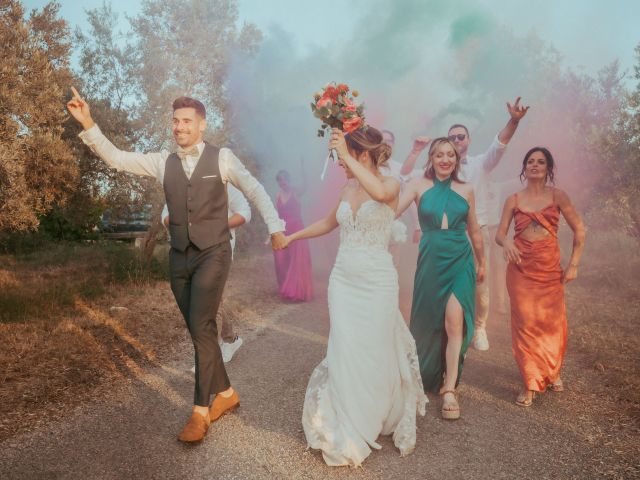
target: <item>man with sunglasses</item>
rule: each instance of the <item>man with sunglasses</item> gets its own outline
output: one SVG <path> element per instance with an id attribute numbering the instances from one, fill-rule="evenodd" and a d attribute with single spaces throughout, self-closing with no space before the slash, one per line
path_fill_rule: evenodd
<path id="1" fill-rule="evenodd" d="M 481 227 L 485 252 L 489 252 L 490 248 L 489 223 L 489 210 L 491 201 L 490 180 L 490 173 L 497 165 L 503 156 L 506 146 L 511 139 L 518 127 L 520 121 L 526 114 L 529 108 L 520 105 L 521 97 L 518 97 L 513 105 L 507 101 L 506 107 L 510 117 L 505 127 L 499 132 L 486 152 L 475 156 L 469 156 L 467 152 L 471 141 L 467 127 L 461 124 L 454 124 L 449 128 L 448 137 L 455 145 L 460 155 L 460 178 L 474 186 L 477 219 Z M 473 346 L 478 350 L 485 351 L 489 349 L 486 327 L 489 311 L 489 302 L 490 296 L 489 281 L 485 281 L 477 284 L 476 291 L 476 305 L 475 332 Z M 485 279 L 489 278 L 489 272 L 485 271 Z"/>

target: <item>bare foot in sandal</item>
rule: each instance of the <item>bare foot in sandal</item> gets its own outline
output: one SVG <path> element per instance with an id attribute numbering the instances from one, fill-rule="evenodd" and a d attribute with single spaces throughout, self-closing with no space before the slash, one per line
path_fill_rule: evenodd
<path id="1" fill-rule="evenodd" d="M 552 391 L 555 392 L 562 392 L 564 391 L 564 387 L 563 382 L 561 378 L 558 378 L 556 381 L 548 385 L 547 389 Z"/>
<path id="2" fill-rule="evenodd" d="M 529 390 L 522 390 L 518 395 L 515 402 L 518 405 L 522 407 L 530 407 L 532 404 L 535 397 L 535 391 Z"/>
<path id="3" fill-rule="evenodd" d="M 455 420 L 460 418 L 460 408 L 455 395 L 455 392 L 451 390 L 448 390 L 440 392 L 443 398 L 443 402 L 441 410 L 441 414 L 443 419 L 450 420 Z"/>

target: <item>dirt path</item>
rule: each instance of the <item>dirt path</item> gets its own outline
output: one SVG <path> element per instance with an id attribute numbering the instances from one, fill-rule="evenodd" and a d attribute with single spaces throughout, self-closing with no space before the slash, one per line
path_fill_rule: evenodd
<path id="1" fill-rule="evenodd" d="M 438 418 L 438 398 L 432 398 L 425 417 L 418 420 L 418 441 L 414 454 L 402 459 L 389 438 L 382 438 L 383 450 L 373 452 L 361 469 L 327 468 L 318 452 L 307 451 L 300 420 L 306 384 L 312 370 L 325 354 L 328 321 L 324 291 L 311 304 L 281 304 L 274 300 L 270 285 L 253 284 L 251 312 L 245 310 L 244 345 L 229 366 L 229 376 L 241 396 L 242 407 L 213 426 L 203 444 L 189 448 L 175 439 L 186 418 L 192 393 L 191 347 L 185 336 L 173 356 L 126 385 L 116 388 L 102 400 L 74 409 L 61 419 L 43 423 L 28 433 L 16 436 L 0 444 L 0 477 L 8 479 L 144 478 L 179 479 L 289 479 L 360 478 L 372 479 L 487 478 L 524 479 L 567 478 L 638 478 L 637 457 L 628 440 L 629 430 L 610 419 L 615 406 L 606 403 L 589 387 L 598 381 L 597 372 L 583 367 L 569 352 L 564 376 L 570 389 L 562 394 L 545 393 L 530 410 L 512 404 L 519 377 L 511 356 L 507 319 L 495 317 L 490 325 L 492 347 L 489 352 L 469 352 L 460 393 L 462 420 L 448 423 Z M 234 272 L 234 285 L 250 274 L 257 278 L 255 265 L 239 263 Z M 268 256 L 259 260 L 261 268 L 270 268 Z M 237 300 L 242 292 L 236 287 L 229 295 Z"/>

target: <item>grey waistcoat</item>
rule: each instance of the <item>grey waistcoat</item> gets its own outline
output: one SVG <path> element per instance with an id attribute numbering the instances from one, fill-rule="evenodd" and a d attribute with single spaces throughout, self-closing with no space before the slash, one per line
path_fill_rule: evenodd
<path id="1" fill-rule="evenodd" d="M 228 212 L 226 187 L 221 178 L 218 159 L 219 149 L 206 143 L 203 152 L 189 180 L 185 173 L 180 158 L 174 153 L 169 156 L 166 161 L 163 185 L 169 212 L 171 247 L 184 252 L 190 243 L 202 250 L 226 241 L 231 238 L 228 226 Z"/>

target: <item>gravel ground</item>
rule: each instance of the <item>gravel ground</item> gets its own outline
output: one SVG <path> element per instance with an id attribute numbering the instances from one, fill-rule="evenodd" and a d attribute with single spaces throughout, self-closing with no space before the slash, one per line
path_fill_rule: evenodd
<path id="1" fill-rule="evenodd" d="M 637 438 L 629 428 L 611 421 L 610 410 L 593 408 L 599 400 L 588 387 L 597 381 L 597 372 L 585 368 L 568 352 L 564 377 L 569 391 L 541 395 L 532 408 L 524 409 L 512 403 L 519 379 L 510 351 L 510 335 L 506 317 L 494 317 L 489 327 L 491 350 L 484 352 L 471 351 L 466 361 L 462 384 L 459 390 L 462 420 L 447 423 L 439 418 L 439 400 L 431 395 L 426 416 L 418 419 L 418 440 L 414 454 L 402 459 L 389 438 L 381 438 L 382 450 L 373 452 L 361 468 L 330 468 L 325 465 L 319 452 L 307 450 L 300 420 L 306 385 L 310 373 L 325 353 L 328 328 L 326 297 L 321 290 L 317 299 L 308 304 L 279 304 L 259 290 L 251 307 L 256 315 L 249 328 L 243 330 L 245 343 L 228 367 L 230 377 L 241 398 L 241 407 L 212 426 L 206 439 L 198 446 L 185 446 L 175 439 L 188 415 L 192 396 L 191 347 L 186 337 L 175 350 L 175 354 L 125 384 L 118 384 L 104 397 L 73 409 L 57 420 L 40 422 L 30 432 L 12 437 L 0 444 L 0 479 L 124 479 L 135 478 L 170 479 L 321 479 L 334 478 L 383 479 L 480 478 L 503 479 L 639 478 Z M 236 276 L 248 274 L 239 267 Z"/>

